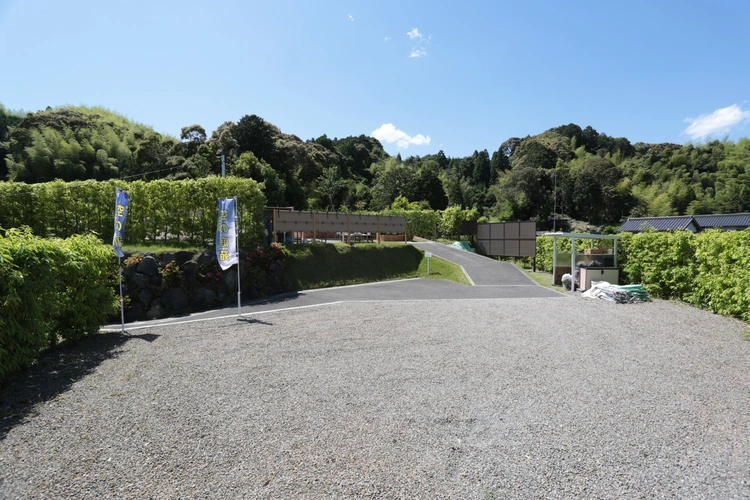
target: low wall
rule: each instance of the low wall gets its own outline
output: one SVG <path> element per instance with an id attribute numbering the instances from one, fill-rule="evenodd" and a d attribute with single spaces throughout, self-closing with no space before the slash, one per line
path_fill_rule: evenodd
<path id="1" fill-rule="evenodd" d="M 156 319 L 205 310 L 218 306 L 235 304 L 238 278 L 236 265 L 223 272 L 219 266 L 215 252 L 202 252 L 179 251 L 175 252 L 126 254 L 123 263 L 123 294 L 125 298 L 125 322 Z M 283 266 L 274 266 L 270 270 L 259 269 L 252 266 L 252 255 L 241 252 L 240 257 L 240 281 L 243 301 L 285 292 L 289 288 L 283 277 Z M 119 315 L 112 318 L 115 322 L 120 320 Z"/>

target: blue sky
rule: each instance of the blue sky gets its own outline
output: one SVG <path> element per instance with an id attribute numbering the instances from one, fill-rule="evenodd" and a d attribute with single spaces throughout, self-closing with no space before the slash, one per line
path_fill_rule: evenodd
<path id="1" fill-rule="evenodd" d="M 422 155 L 443 150 L 447 156 L 466 156 L 477 150 L 495 151 L 508 137 L 533 135 L 570 122 L 634 142 L 700 142 L 710 138 L 750 137 L 750 66 L 748 62 L 750 1 L 682 2 L 580 2 L 424 1 L 202 1 L 0 0 L 0 101 L 7 109 L 31 111 L 67 104 L 104 106 L 166 134 L 179 136 L 181 127 L 197 123 L 210 132 L 223 122 L 254 113 L 302 139 L 367 134 L 379 137 L 389 154 Z"/>

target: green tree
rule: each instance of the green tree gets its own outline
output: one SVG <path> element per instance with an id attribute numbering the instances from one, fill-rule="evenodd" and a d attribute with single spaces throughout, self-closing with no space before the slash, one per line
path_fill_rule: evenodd
<path id="1" fill-rule="evenodd" d="M 204 144 L 207 140 L 205 129 L 199 125 L 195 124 L 190 126 L 182 128 L 180 137 L 183 143 L 186 147 L 186 156 L 191 156 L 196 154 L 200 145 Z"/>
<path id="2" fill-rule="evenodd" d="M 337 206 L 335 201 L 340 192 L 346 187 L 346 181 L 340 177 L 338 171 L 335 167 L 331 167 L 324 170 L 323 174 L 318 178 L 316 190 L 318 194 L 326 203 L 326 210 L 335 211 Z"/>
<path id="3" fill-rule="evenodd" d="M 271 166 L 264 161 L 259 159 L 251 152 L 246 152 L 241 154 L 233 164 L 231 172 L 235 176 L 240 177 L 251 178 L 262 184 L 262 190 L 267 202 L 271 206 L 283 206 L 287 205 L 288 201 L 286 197 L 286 183 Z"/>
<path id="4" fill-rule="evenodd" d="M 232 129 L 232 135 L 237 142 L 240 153 L 245 152 L 252 152 L 257 158 L 265 161 L 276 168 L 276 152 L 275 141 L 280 132 L 278 128 L 257 115 L 244 115 Z"/>

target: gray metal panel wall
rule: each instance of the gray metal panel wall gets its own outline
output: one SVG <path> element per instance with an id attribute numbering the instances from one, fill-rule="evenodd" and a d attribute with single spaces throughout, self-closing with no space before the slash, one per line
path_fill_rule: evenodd
<path id="1" fill-rule="evenodd" d="M 405 216 L 382 216 L 366 214 L 350 214 L 334 212 L 284 211 L 277 211 L 276 216 L 276 231 L 314 231 L 331 232 L 369 232 L 394 233 L 401 234 L 406 233 L 407 223 Z"/>
<path id="2" fill-rule="evenodd" d="M 534 257 L 536 253 L 536 222 L 512 222 L 479 224 L 477 230 L 477 250 L 479 254 L 494 256 L 527 256 Z"/>
<path id="3" fill-rule="evenodd" d="M 526 257 L 532 257 L 536 256 L 536 240 L 519 240 L 519 256 Z"/>
<path id="4" fill-rule="evenodd" d="M 477 240 L 477 252 L 483 255 L 488 255 L 489 253 L 489 240 Z"/>
<path id="5" fill-rule="evenodd" d="M 397 233 L 399 234 L 406 233 L 407 228 L 406 217 L 402 216 L 380 216 L 380 233 Z"/>
<path id="6" fill-rule="evenodd" d="M 505 239 L 505 251 L 504 256 L 513 256 L 515 257 L 520 256 L 519 251 L 519 240 L 511 240 Z"/>
<path id="7" fill-rule="evenodd" d="M 519 223 L 515 222 L 511 222 L 509 223 L 505 223 L 505 240 L 514 239 L 519 239 Z"/>
<path id="8" fill-rule="evenodd" d="M 490 251 L 489 255 L 494 255 L 499 256 L 506 255 L 506 248 L 507 242 L 502 240 L 490 240 Z"/>
<path id="9" fill-rule="evenodd" d="M 520 222 L 519 225 L 519 239 L 536 240 L 536 222 Z"/>

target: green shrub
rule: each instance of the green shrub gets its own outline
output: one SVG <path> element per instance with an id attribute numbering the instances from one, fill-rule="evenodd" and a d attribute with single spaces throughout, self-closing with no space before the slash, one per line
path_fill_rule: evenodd
<path id="1" fill-rule="evenodd" d="M 635 283 L 642 283 L 648 292 L 653 296 L 664 298 L 672 298 L 683 299 L 692 289 L 696 275 L 693 243 L 696 235 L 688 231 L 660 232 L 653 231 L 634 235 L 629 242 L 627 249 L 628 261 L 622 265 L 630 280 Z"/>
<path id="2" fill-rule="evenodd" d="M 111 248 L 101 243 L 93 235 L 72 237 L 68 240 L 44 239 L 33 235 L 30 228 L 0 230 L 0 381 L 9 374 L 31 364 L 43 348 L 56 344 L 58 339 L 75 340 L 97 332 L 99 328 L 115 310 L 115 295 L 113 289 L 113 277 L 117 270 L 117 263 Z"/>
<path id="3" fill-rule="evenodd" d="M 469 210 L 463 209 L 458 205 L 454 205 L 445 209 L 442 213 L 440 224 L 440 231 L 443 236 L 450 238 L 457 239 L 460 235 L 462 223 L 466 221 L 476 221 L 479 217 L 479 213 L 476 208 L 468 209 Z"/>
<path id="4" fill-rule="evenodd" d="M 437 231 L 441 217 L 441 212 L 433 210 L 425 209 L 406 210 L 400 209 L 390 209 L 382 212 L 382 215 L 386 215 L 405 216 L 407 220 L 407 239 L 411 241 L 416 236 L 427 239 L 435 239 L 437 235 Z"/>
<path id="5" fill-rule="evenodd" d="M 44 240 L 32 238 L 27 232 L 17 234 L 9 231 L 10 234 L 0 235 L 0 382 L 9 374 L 30 365 L 36 358 L 40 350 L 48 345 L 48 336 L 51 329 L 51 320 L 44 310 L 45 299 L 54 299 L 54 294 L 50 290 L 49 283 L 54 280 L 54 271 L 53 259 L 49 258 L 49 246 Z"/>
<path id="6" fill-rule="evenodd" d="M 59 259 L 56 263 L 56 289 L 58 309 L 53 317 L 55 331 L 63 340 L 77 340 L 88 334 L 97 333 L 101 325 L 106 323 L 107 318 L 115 312 L 116 300 L 113 290 L 118 269 L 118 264 L 111 247 L 103 244 L 94 235 L 77 235 L 65 240 L 54 240 L 53 243 L 59 246 Z"/>
<path id="7" fill-rule="evenodd" d="M 729 232 L 709 231 L 700 233 L 694 237 L 694 254 L 696 278 L 691 285 L 691 292 L 685 297 L 688 301 L 724 315 L 739 317 L 746 321 L 750 321 L 750 229 L 739 232 Z"/>
<path id="8" fill-rule="evenodd" d="M 750 322 L 750 229 L 738 232 L 707 231 L 696 234 L 687 231 L 661 232 L 654 231 L 637 234 L 624 233 L 619 243 L 620 250 L 618 258 L 624 282 L 642 283 L 652 296 L 664 298 L 678 298 L 720 314 L 737 317 Z"/>
<path id="9" fill-rule="evenodd" d="M 36 235 L 66 238 L 76 234 L 96 233 L 105 242 L 111 241 L 113 230 L 113 218 L 115 186 L 127 192 L 130 196 L 125 232 L 125 243 L 137 243 L 149 240 L 173 241 L 208 246 L 215 241 L 217 198 L 236 196 L 238 201 L 238 221 L 240 245 L 252 247 L 261 242 L 265 235 L 262 218 L 265 202 L 260 185 L 251 179 L 209 177 L 204 179 L 174 181 L 160 180 L 149 182 L 140 181 L 130 182 L 113 180 L 106 182 L 89 181 L 68 183 L 59 181 L 30 185 L 13 182 L 0 182 L 0 227 L 7 228 L 29 226 Z"/>

